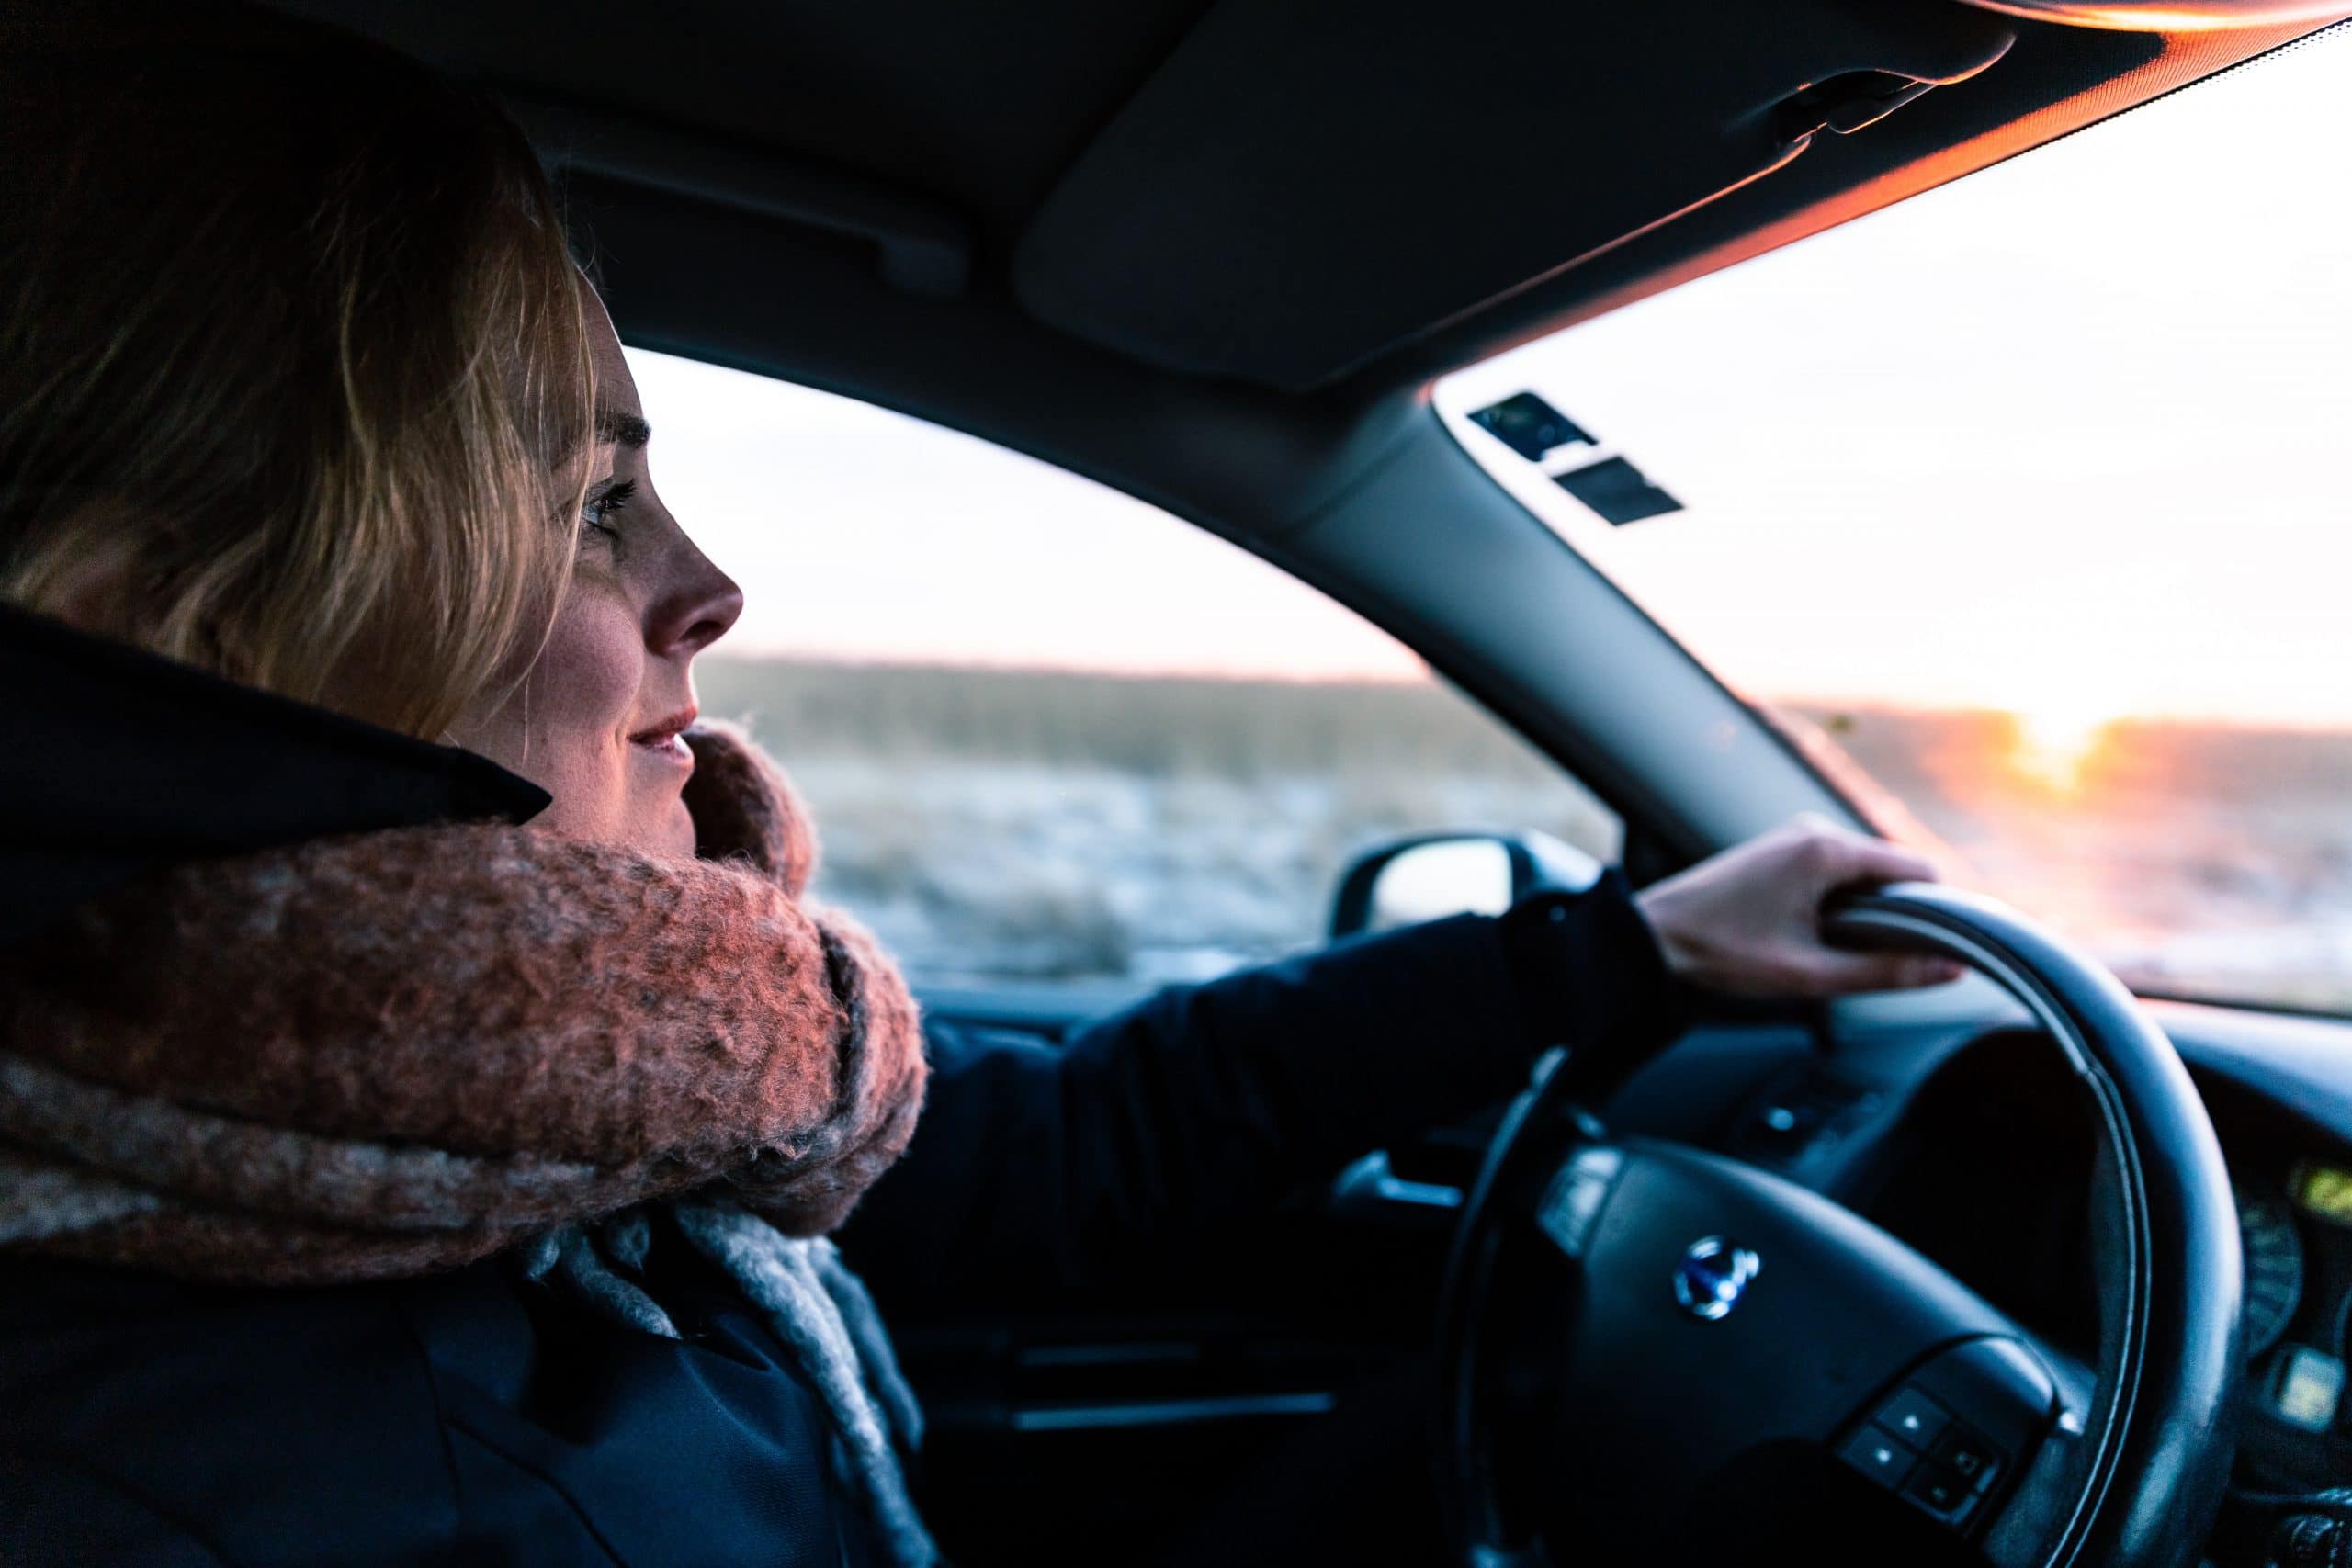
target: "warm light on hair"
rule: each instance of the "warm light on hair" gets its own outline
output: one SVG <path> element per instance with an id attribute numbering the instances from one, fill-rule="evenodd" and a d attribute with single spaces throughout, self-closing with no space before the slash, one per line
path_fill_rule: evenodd
<path id="1" fill-rule="evenodd" d="M 514 679 L 537 649 L 569 570 L 594 395 L 580 290 L 553 199 L 526 140 L 488 101 L 387 51 L 309 25 L 237 13 L 156 7 L 141 21 L 0 23 L 0 599 L 71 618 L 220 674 L 416 735 L 435 737 L 495 682 Z"/>

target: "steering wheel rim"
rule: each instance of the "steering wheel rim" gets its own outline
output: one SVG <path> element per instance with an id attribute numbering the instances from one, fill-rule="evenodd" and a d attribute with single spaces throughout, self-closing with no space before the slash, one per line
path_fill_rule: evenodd
<path id="1" fill-rule="evenodd" d="M 2237 1342 L 2243 1257 L 2225 1164 L 2204 1106 L 2176 1052 L 2117 980 L 2093 961 L 1998 902 L 1939 886 L 1906 883 L 1839 899 L 1824 920 L 1831 939 L 1849 945 L 1899 948 L 1956 958 L 1995 981 L 2029 1010 L 2086 1088 L 2109 1168 L 2097 1237 L 2101 1288 L 2098 1375 L 2076 1438 L 2042 1441 L 2031 1515 L 2022 1487 L 2000 1503 L 2024 1523 L 1987 1551 L 2018 1568 L 2108 1564 L 2120 1568 L 2174 1568 L 2191 1560 L 2217 1512 L 2226 1482 L 2244 1370 Z M 1480 1350 L 1498 1246 L 1533 1222 L 1524 1162 L 1546 1163 L 1544 1139 L 1562 1135 L 1570 1075 L 1551 1059 L 1504 1119 L 1461 1216 L 1441 1303 L 1438 1338 L 1441 1495 L 1455 1560 L 1491 1568 L 1519 1550 L 1501 1537 L 1493 1463 L 1480 1404 Z M 1796 1229 L 1875 1228 L 1819 1198 L 1766 1193 Z M 1729 1162 L 1633 1146 L 1623 1157 L 1671 1167 L 1706 1158 L 1698 1181 L 1739 1182 Z M 1861 1236 L 1861 1253 L 1896 1273 L 1926 1262 L 1887 1236 L 1884 1248 Z M 1578 1309 L 1587 1325 L 1622 1321 Z M 1736 1206 L 1740 1193 L 1724 1187 L 1713 1195 Z M 1980 1322 L 1963 1306 L 1952 1322 Z M 1672 1310 L 1661 1287 L 1657 1311 Z"/>

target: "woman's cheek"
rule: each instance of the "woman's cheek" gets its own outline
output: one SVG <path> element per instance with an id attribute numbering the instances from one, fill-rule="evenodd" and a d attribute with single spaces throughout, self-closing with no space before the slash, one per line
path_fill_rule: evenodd
<path id="1" fill-rule="evenodd" d="M 554 721 L 619 743 L 629 730 L 643 675 L 643 635 L 629 606 L 610 593 L 575 594 L 558 617 L 541 662 Z"/>
<path id="2" fill-rule="evenodd" d="M 628 827 L 628 734 L 634 720 L 644 662 L 642 636 L 628 607 L 594 591 L 575 593 L 557 618 L 548 644 L 529 682 L 531 746 L 546 748 L 550 776 L 535 779 L 557 797 L 545 820 L 559 831 L 607 840 L 623 837 Z"/>

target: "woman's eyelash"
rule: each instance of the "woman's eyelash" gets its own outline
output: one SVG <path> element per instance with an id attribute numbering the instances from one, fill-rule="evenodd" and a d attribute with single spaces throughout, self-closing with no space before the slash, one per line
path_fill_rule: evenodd
<path id="1" fill-rule="evenodd" d="M 624 480 L 612 485 L 601 492 L 589 498 L 582 507 L 582 521 L 584 527 L 616 538 L 619 530 L 610 522 L 611 516 L 627 506 L 638 489 L 634 480 Z"/>

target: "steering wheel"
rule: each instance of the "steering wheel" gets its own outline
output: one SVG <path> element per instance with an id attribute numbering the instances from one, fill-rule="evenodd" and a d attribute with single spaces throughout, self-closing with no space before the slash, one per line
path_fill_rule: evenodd
<path id="1" fill-rule="evenodd" d="M 1498 1129 L 1455 1235 L 1438 1325 L 1440 1488 L 1455 1561 L 1479 1568 L 1694 1562 L 2175 1568 L 2193 1561 L 2217 1513 L 2233 1453 L 2240 1386 L 2241 1238 L 2224 1161 L 2200 1098 L 2170 1044 L 2109 973 L 2002 905 L 1939 886 L 1906 884 L 1840 901 L 1825 921 L 1833 941 L 1955 956 L 2021 1001 L 2075 1069 L 2100 1130 L 2091 1229 L 2099 1327 L 2095 1366 L 2044 1343 L 1902 1241 L 1826 1197 L 1757 1168 L 1675 1143 L 1611 1136 L 1570 1101 L 1559 1052 L 1546 1061 Z"/>

